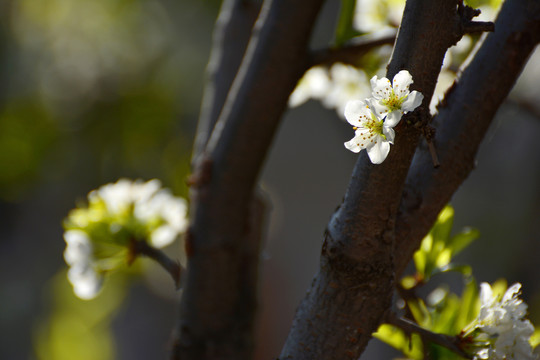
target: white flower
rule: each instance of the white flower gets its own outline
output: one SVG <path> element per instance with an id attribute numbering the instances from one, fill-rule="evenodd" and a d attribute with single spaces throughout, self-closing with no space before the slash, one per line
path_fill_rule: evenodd
<path id="1" fill-rule="evenodd" d="M 95 269 L 95 265 L 93 253 L 93 247 L 89 237 L 84 231 L 78 230 L 69 230 L 64 233 L 64 237 L 66 244 L 66 248 L 64 252 L 64 257 L 66 262 L 70 267 L 67 277 L 73 286 L 75 294 L 82 299 L 88 300 L 94 298 L 99 292 L 102 286 L 102 277 Z"/>
<path id="2" fill-rule="evenodd" d="M 311 98 L 321 100 L 326 94 L 330 86 L 330 80 L 326 69 L 317 66 L 309 69 L 298 83 L 292 94 L 290 95 L 288 103 L 290 107 L 295 107 L 301 105 Z"/>
<path id="3" fill-rule="evenodd" d="M 121 179 L 114 183 L 106 184 L 96 190 L 91 192 L 88 197 L 90 201 L 100 198 L 105 202 L 108 210 L 111 214 L 118 214 L 128 210 L 134 203 L 148 200 L 152 196 L 158 191 L 161 185 L 158 179 L 151 180 L 145 183 L 141 183 L 140 181 L 134 182 L 127 179 Z"/>
<path id="4" fill-rule="evenodd" d="M 365 148 L 372 163 L 379 164 L 383 162 L 388 154 L 395 135 L 393 128 L 400 121 L 393 118 L 384 120 L 376 113 L 371 110 L 369 101 L 354 100 L 347 103 L 345 110 L 345 117 L 350 124 L 354 126 L 355 132 L 355 137 L 344 144 L 346 148 L 356 153 Z"/>
<path id="5" fill-rule="evenodd" d="M 417 91 L 409 92 L 409 87 L 413 82 L 412 77 L 407 70 L 402 70 L 394 76 L 392 83 L 385 77 L 378 79 L 376 75 L 371 79 L 372 95 L 375 101 L 373 103 L 374 110 L 382 117 L 387 116 L 386 121 L 394 122 L 398 123 L 403 114 L 414 110 L 422 103 L 423 95 Z"/>
<path id="6" fill-rule="evenodd" d="M 365 32 L 371 32 L 380 30 L 390 25 L 394 26 L 398 26 L 401 20 L 405 4 L 405 1 L 393 0 L 357 0 L 355 8 L 354 26 L 358 31 Z"/>
<path id="7" fill-rule="evenodd" d="M 475 359 L 514 360 L 535 360 L 529 340 L 534 331 L 534 328 L 530 321 L 524 318 L 527 310 L 527 305 L 518 297 L 520 293 L 521 284 L 517 283 L 510 287 L 505 293 L 501 300 L 496 296 L 494 296 L 490 285 L 482 282 L 480 295 L 481 307 L 479 316 L 475 321 L 475 328 L 481 332 L 475 337 L 482 341 L 488 341 L 489 347 L 479 349 L 475 355 Z"/>
<path id="8" fill-rule="evenodd" d="M 161 189 L 160 180 L 154 179 L 144 183 L 139 180 L 134 182 L 127 179 L 121 179 L 115 183 L 107 184 L 90 193 L 88 200 L 96 202 L 102 200 L 105 204 L 110 215 L 114 216 L 121 215 L 133 216 L 142 223 L 156 222 L 160 225 L 151 232 L 149 240 L 152 246 L 159 248 L 166 246 L 173 242 L 181 232 L 185 231 L 187 224 L 186 214 L 188 205 L 184 199 L 174 197 L 169 190 Z M 120 230 L 122 224 L 113 223 L 111 229 Z"/>
<path id="9" fill-rule="evenodd" d="M 184 199 L 174 197 L 168 190 L 162 189 L 153 196 L 143 201 L 137 202 L 134 209 L 134 215 L 140 220 L 147 221 L 158 218 L 164 223 L 152 232 L 150 242 L 153 247 L 161 248 L 170 244 L 178 237 L 180 233 L 184 232 L 188 224 L 186 216 L 187 210 L 187 204 Z"/>
<path id="10" fill-rule="evenodd" d="M 370 94 L 367 77 L 363 71 L 352 66 L 339 63 L 335 63 L 330 70 L 331 85 L 325 97 L 322 98 L 323 105 L 329 108 L 334 108 L 341 117 L 343 115 L 346 105 L 351 100 L 364 98 Z"/>

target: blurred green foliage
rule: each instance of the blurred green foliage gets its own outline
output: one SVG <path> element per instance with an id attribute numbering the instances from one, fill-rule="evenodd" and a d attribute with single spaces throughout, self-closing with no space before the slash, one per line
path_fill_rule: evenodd
<path id="1" fill-rule="evenodd" d="M 47 152 L 58 138 L 58 127 L 42 104 L 32 99 L 20 99 L 7 103 L 0 111 L 0 169 L 0 198 L 12 201 L 17 199 L 39 175 L 41 165 L 46 157 Z"/>
<path id="2" fill-rule="evenodd" d="M 74 359 L 83 360 L 115 360 L 115 348 L 111 328 L 111 322 L 114 314 L 118 309 L 125 296 L 126 280 L 124 276 L 118 273 L 108 278 L 109 285 L 102 292 L 99 297 L 90 301 L 81 300 L 74 296 L 71 287 L 67 282 L 65 271 L 61 271 L 51 281 L 50 301 L 53 308 L 51 315 L 40 320 L 37 324 L 35 331 L 35 349 L 37 358 L 41 360 L 70 360 Z"/>
<path id="3" fill-rule="evenodd" d="M 115 359 L 115 343 L 110 325 L 112 317 L 124 297 L 127 282 L 115 273 L 97 300 L 83 301 L 76 298 L 67 280 L 60 250 L 64 245 L 59 233 L 62 219 L 76 202 L 92 189 L 122 177 L 148 179 L 157 178 L 176 195 L 186 196 L 191 147 L 203 84 L 203 74 L 209 51 L 213 23 L 221 2 L 217 0 L 200 1 L 148 0 L 4 0 L 0 6 L 5 20 L 0 27 L 0 62 L 3 66 L 0 76 L 0 205 L 8 203 L 5 208 L 27 209 L 36 199 L 41 208 L 34 209 L 36 214 L 46 212 L 58 220 L 47 225 L 46 229 L 55 229 L 42 234 L 40 218 L 32 222 L 35 232 L 25 235 L 33 250 L 24 260 L 44 266 L 43 273 L 50 274 L 62 269 L 52 280 L 50 308 L 40 308 L 42 315 L 36 324 L 33 350 L 13 344 L 0 344 L 0 359 L 6 354 L 18 354 L 14 358 L 28 358 L 32 352 L 38 359 Z M 18 281 L 32 287 L 44 286 L 23 278 L 31 273 L 25 270 Z M 18 338 L 29 337 L 22 333 L 32 326 L 21 321 Z M 25 315 L 30 320 L 38 309 L 27 309 Z M 128 271 L 141 271 L 135 263 Z M 53 249 L 57 256 L 44 259 Z M 6 268 L 16 264 L 6 263 Z"/>

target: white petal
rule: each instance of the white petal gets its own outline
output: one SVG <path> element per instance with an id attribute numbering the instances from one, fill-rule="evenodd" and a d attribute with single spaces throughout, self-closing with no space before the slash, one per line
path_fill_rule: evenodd
<path id="1" fill-rule="evenodd" d="M 92 267 L 88 264 L 89 265 L 74 266 L 69 269 L 68 274 L 68 280 L 72 283 L 74 292 L 79 298 L 87 300 L 94 298 L 98 293 L 102 286 L 102 278 L 94 271 Z"/>
<path id="2" fill-rule="evenodd" d="M 392 144 L 393 144 L 395 136 L 395 131 L 390 127 L 383 126 L 383 133 L 386 137 L 387 141 Z"/>
<path id="3" fill-rule="evenodd" d="M 363 149 L 365 149 L 368 143 L 367 141 L 363 140 L 363 133 L 357 131 L 357 132 L 354 138 L 349 141 L 344 143 L 345 147 L 349 150 L 356 153 L 360 152 Z"/>
<path id="4" fill-rule="evenodd" d="M 362 126 L 363 121 L 361 121 L 361 118 L 368 116 L 369 112 L 366 102 L 359 100 L 353 100 L 346 103 L 344 114 L 347 121 L 352 125 L 357 127 Z"/>
<path id="5" fill-rule="evenodd" d="M 386 99 L 390 96 L 392 88 L 392 86 L 389 79 L 388 79 L 384 77 L 378 80 L 376 75 L 370 81 L 372 88 L 372 95 L 376 100 Z"/>
<path id="6" fill-rule="evenodd" d="M 408 112 L 412 111 L 418 107 L 422 102 L 424 97 L 420 92 L 416 91 L 412 91 L 408 96 L 406 100 L 402 103 L 401 107 L 403 111 Z"/>
<path id="7" fill-rule="evenodd" d="M 376 116 L 378 120 L 382 120 L 388 112 L 388 108 L 377 100 L 373 98 L 369 98 L 365 100 L 366 103 L 369 107 L 372 112 Z"/>
<path id="8" fill-rule="evenodd" d="M 395 94 L 399 97 L 406 96 L 409 90 L 409 86 L 413 83 L 412 77 L 408 71 L 406 70 L 402 70 L 396 74 L 393 79 L 393 86 Z"/>
<path id="9" fill-rule="evenodd" d="M 172 243 L 176 239 L 179 234 L 172 226 L 163 225 L 158 228 L 152 232 L 151 237 L 151 245 L 156 248 L 162 248 Z"/>
<path id="10" fill-rule="evenodd" d="M 67 244 L 66 248 L 64 252 L 64 259 L 68 265 L 73 265 L 77 263 L 84 263 L 89 262 L 92 256 L 93 249 L 90 240 L 88 236 L 84 231 L 80 230 L 69 230 L 64 233 L 64 238 Z"/>
<path id="11" fill-rule="evenodd" d="M 508 288 L 503 297 L 502 302 L 506 302 L 510 300 L 516 296 L 519 295 L 521 287 L 521 284 L 519 283 L 515 283 L 509 288 Z"/>
<path id="12" fill-rule="evenodd" d="M 386 158 L 390 150 L 390 143 L 386 141 L 378 141 L 372 146 L 366 149 L 369 157 L 372 163 L 375 164 L 379 164 L 383 162 Z"/>
<path id="13" fill-rule="evenodd" d="M 397 125 L 400 121 L 402 116 L 403 115 L 401 111 L 397 110 L 391 112 L 386 115 L 386 119 L 384 121 L 384 125 L 387 127 L 393 127 Z"/>
<path id="14" fill-rule="evenodd" d="M 480 284 L 480 298 L 482 306 L 486 305 L 488 306 L 493 303 L 493 298 L 491 286 L 488 283 L 484 282 Z"/>

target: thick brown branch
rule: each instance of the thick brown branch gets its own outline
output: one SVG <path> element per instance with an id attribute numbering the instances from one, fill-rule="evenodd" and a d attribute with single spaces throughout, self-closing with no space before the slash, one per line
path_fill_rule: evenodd
<path id="1" fill-rule="evenodd" d="M 330 222 L 321 257 L 321 267 L 307 296 L 299 307 L 293 326 L 281 355 L 281 359 L 357 359 L 381 321 L 390 303 L 393 289 L 393 261 L 392 256 L 395 218 L 409 166 L 419 140 L 420 132 L 407 122 L 414 119 L 414 115 L 404 118 L 397 130 L 396 141 L 387 159 L 380 165 L 371 165 L 365 152 L 361 152 L 343 203 Z M 424 104 L 428 104 L 433 91 L 445 52 L 456 40 L 460 18 L 457 13 L 457 1 L 437 0 L 425 1 L 407 1 L 403 19 L 387 76 L 391 79 L 400 69 L 408 69 L 415 81 L 413 87 L 425 94 Z"/>
<path id="2" fill-rule="evenodd" d="M 359 58 L 366 53 L 371 50 L 382 45 L 390 45 L 394 43 L 397 34 L 397 30 L 391 29 L 387 31 L 383 31 L 359 37 L 352 40 L 341 47 L 314 51 L 311 56 L 309 67 L 317 65 L 331 65 L 334 63 L 339 62 L 353 65 L 357 65 Z"/>
<path id="3" fill-rule="evenodd" d="M 195 161 L 195 185 L 192 189 L 191 226 L 186 240 L 188 257 L 187 275 L 180 307 L 180 322 L 174 356 L 177 359 L 247 359 L 251 358 L 254 308 L 254 294 L 258 254 L 253 252 L 259 247 L 251 245 L 253 226 L 250 216 L 253 202 L 253 190 L 265 157 L 282 114 L 286 108 L 288 97 L 306 67 L 308 41 L 323 0 L 274 0 L 266 2 L 256 24 L 245 56 L 205 149 Z"/>
<path id="4" fill-rule="evenodd" d="M 435 119 L 436 134 L 435 141 L 441 165 L 438 169 L 433 169 L 429 153 L 426 148 L 420 149 L 416 155 L 413 165 L 409 174 L 396 226 L 396 270 L 398 274 L 402 273 L 424 235 L 428 232 L 440 211 L 449 200 L 474 167 L 474 160 L 479 146 L 497 110 L 506 97 L 518 77 L 530 54 L 540 40 L 540 2 L 531 0 L 505 1 L 496 23 L 496 31 L 488 35 L 481 47 L 447 95 L 438 115 Z"/>

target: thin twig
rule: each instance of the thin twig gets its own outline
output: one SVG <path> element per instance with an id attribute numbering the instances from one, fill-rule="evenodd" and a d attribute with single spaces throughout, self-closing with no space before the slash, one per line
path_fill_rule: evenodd
<path id="1" fill-rule="evenodd" d="M 448 335 L 435 333 L 423 328 L 411 321 L 407 319 L 397 317 L 394 313 L 389 313 L 386 318 L 387 322 L 401 329 L 409 334 L 416 333 L 421 336 L 423 340 L 442 346 L 467 359 L 473 359 L 470 355 L 464 352 L 457 344 L 457 338 Z"/>
<path id="2" fill-rule="evenodd" d="M 382 45 L 390 45 L 394 43 L 397 33 L 397 29 L 391 29 L 367 35 L 362 36 L 355 38 L 348 42 L 344 46 L 337 48 L 332 48 L 314 51 L 311 56 L 309 67 L 317 65 L 330 65 L 334 63 L 339 62 L 355 65 L 358 61 L 359 57 L 371 50 Z"/>
<path id="3" fill-rule="evenodd" d="M 151 246 L 145 241 L 133 239 L 132 238 L 129 248 L 128 265 L 131 265 L 136 258 L 140 255 L 145 256 L 155 261 L 163 267 L 172 277 L 175 284 L 177 291 L 180 287 L 181 283 L 180 279 L 181 279 L 182 268 L 178 262 L 170 258 L 162 251 Z"/>
<path id="4" fill-rule="evenodd" d="M 464 24 L 462 29 L 465 34 L 477 33 L 486 32 L 492 32 L 495 30 L 495 26 L 493 22 L 475 21 L 471 21 Z"/>

